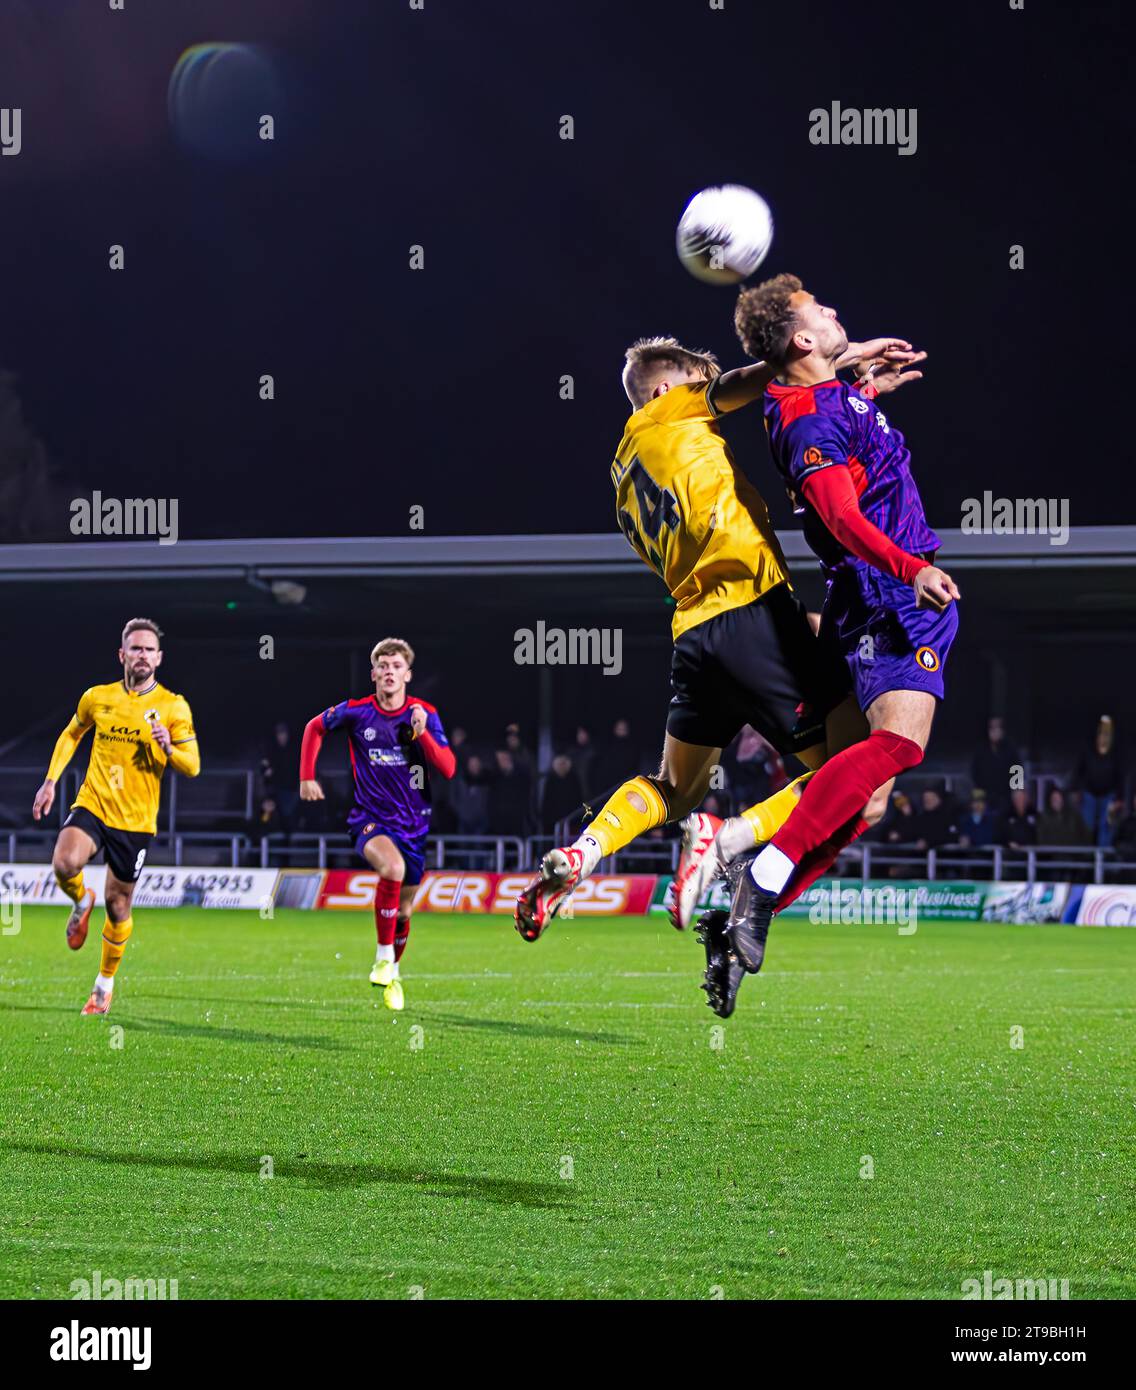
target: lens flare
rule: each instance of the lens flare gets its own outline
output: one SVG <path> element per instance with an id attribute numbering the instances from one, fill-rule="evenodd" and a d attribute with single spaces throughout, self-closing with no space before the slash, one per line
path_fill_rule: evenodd
<path id="1" fill-rule="evenodd" d="M 245 43 L 210 42 L 193 45 L 181 55 L 172 73 L 168 90 L 168 111 L 171 128 L 182 147 L 202 157 L 227 162 L 241 162 L 252 158 L 265 147 L 261 134 L 263 117 L 279 118 L 282 89 L 273 61 L 266 51 Z"/>

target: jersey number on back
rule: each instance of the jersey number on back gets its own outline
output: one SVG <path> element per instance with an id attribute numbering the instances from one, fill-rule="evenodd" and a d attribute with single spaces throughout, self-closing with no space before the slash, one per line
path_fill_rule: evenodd
<path id="1" fill-rule="evenodd" d="M 664 560 L 654 545 L 646 542 L 657 543 L 663 528 L 672 531 L 676 530 L 680 521 L 676 499 L 670 491 L 658 485 L 636 457 L 628 466 L 628 476 L 634 489 L 639 516 L 638 523 L 628 510 L 621 510 L 619 519 L 623 530 L 634 547 L 644 553 L 655 568 L 662 574 Z"/>

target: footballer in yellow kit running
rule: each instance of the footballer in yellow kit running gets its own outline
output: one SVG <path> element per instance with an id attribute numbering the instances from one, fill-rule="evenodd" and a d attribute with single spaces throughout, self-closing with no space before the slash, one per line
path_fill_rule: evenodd
<path id="1" fill-rule="evenodd" d="M 87 773 L 58 837 L 53 854 L 53 868 L 60 887 L 73 904 L 66 928 L 67 944 L 76 951 L 85 943 L 96 892 L 84 884 L 83 869 L 102 848 L 106 856 L 105 917 L 99 974 L 82 1014 L 106 1014 L 110 1007 L 116 973 L 132 930 L 131 903 L 151 839 L 156 834 L 161 781 L 167 767 L 193 778 L 200 770 L 200 758 L 190 710 L 184 698 L 159 684 L 155 673 L 162 662 L 161 630 L 149 619 L 136 618 L 125 624 L 118 656 L 124 672 L 121 680 L 88 688 L 81 696 L 74 716 L 57 740 L 48 771 L 33 803 L 33 819 L 42 821 L 52 810 L 58 781 L 88 731 L 94 731 Z"/>
<path id="2" fill-rule="evenodd" d="M 738 467 L 718 424 L 719 417 L 760 399 L 774 374 L 763 362 L 721 373 L 714 355 L 691 351 L 672 338 L 641 339 L 627 350 L 622 382 L 633 409 L 611 469 L 620 526 L 635 552 L 662 577 L 675 601 L 670 703 L 660 772 L 631 778 L 616 790 L 573 845 L 548 851 L 533 881 L 518 898 L 514 921 L 524 940 L 535 941 L 572 891 L 607 857 L 657 825 L 687 817 L 707 794 L 712 770 L 741 728 L 749 723 L 781 754 L 793 754 L 811 770 L 825 761 L 828 738 L 844 742 L 843 720 L 858 728 L 862 718 L 848 695 L 848 673 L 817 641 L 802 603 L 791 590 L 787 566 L 762 498 Z M 711 867 L 708 852 L 722 823 L 700 812 L 684 822 L 684 843 L 672 911 L 675 926 L 687 925 Z M 849 345 L 837 366 L 854 368 L 859 376 L 888 367 L 873 383 L 878 390 L 894 389 L 897 365 L 920 359 L 903 339 L 882 338 Z M 772 837 L 796 805 L 808 772 L 728 825 L 752 847 Z M 740 843 L 730 848 L 731 857 L 746 848 Z"/>

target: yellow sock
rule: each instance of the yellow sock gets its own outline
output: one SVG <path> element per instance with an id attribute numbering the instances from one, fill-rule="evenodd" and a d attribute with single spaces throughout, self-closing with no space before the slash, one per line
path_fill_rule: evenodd
<path id="1" fill-rule="evenodd" d="M 111 978 L 115 975 L 125 950 L 126 944 L 133 930 L 132 918 L 128 917 L 124 922 L 114 923 L 108 918 L 104 926 L 102 941 L 102 950 L 100 972 L 102 976 Z"/>
<path id="2" fill-rule="evenodd" d="M 639 776 L 623 784 L 612 796 L 589 825 L 585 827 L 583 835 L 594 839 L 600 847 L 601 857 L 605 858 L 623 848 L 641 834 L 666 822 L 668 815 L 667 803 L 657 784 L 645 777 Z"/>
<path id="3" fill-rule="evenodd" d="M 85 891 L 83 875 L 83 871 L 81 870 L 69 879 L 56 875 L 58 885 L 68 898 L 76 903 L 80 901 Z"/>
<path id="4" fill-rule="evenodd" d="M 805 783 L 814 775 L 811 771 L 796 779 L 764 801 L 742 811 L 740 815 L 750 826 L 753 831 L 755 844 L 761 844 L 769 841 L 788 819 L 798 802 Z"/>

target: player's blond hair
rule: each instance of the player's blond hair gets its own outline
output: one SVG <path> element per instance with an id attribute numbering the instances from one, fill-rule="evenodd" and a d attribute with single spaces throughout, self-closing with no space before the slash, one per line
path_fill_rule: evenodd
<path id="1" fill-rule="evenodd" d="M 412 667 L 415 659 L 413 649 L 404 639 L 389 637 L 381 640 L 373 647 L 371 654 L 371 663 L 373 667 L 381 656 L 397 654 L 402 656 L 409 667 Z"/>
<path id="2" fill-rule="evenodd" d="M 707 351 L 698 352 L 685 348 L 674 336 L 642 337 L 625 350 L 624 386 L 632 400 L 641 403 L 646 402 L 650 397 L 658 378 L 669 368 L 693 372 L 708 382 L 720 375 L 721 369 L 715 354 Z"/>
<path id="3" fill-rule="evenodd" d="M 160 645 L 164 634 L 156 622 L 147 618 L 137 617 L 128 621 L 124 627 L 121 639 L 121 645 L 125 647 L 127 638 L 136 631 L 148 631 L 153 634 Z"/>

